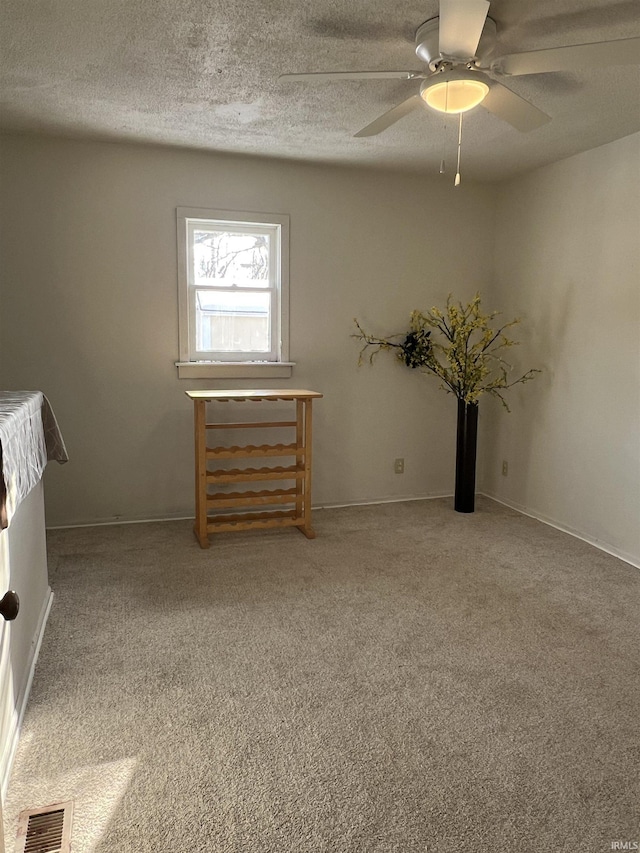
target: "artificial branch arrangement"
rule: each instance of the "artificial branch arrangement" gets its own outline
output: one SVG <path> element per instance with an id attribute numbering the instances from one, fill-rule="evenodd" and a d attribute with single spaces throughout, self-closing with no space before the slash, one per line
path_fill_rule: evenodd
<path id="1" fill-rule="evenodd" d="M 521 322 L 517 318 L 494 329 L 491 324 L 498 312 L 483 314 L 480 307 L 481 298 L 478 292 L 468 305 L 453 301 L 449 295 L 444 312 L 435 307 L 425 313 L 415 310 L 411 313 L 409 331 L 381 338 L 366 333 L 355 319 L 358 332 L 352 336 L 365 342 L 360 352 L 359 364 L 368 350 L 371 363 L 380 350 L 396 350 L 397 358 L 410 367 L 432 373 L 441 380 L 441 388 L 468 404 L 477 404 L 479 397 L 486 393 L 499 398 L 505 408 L 510 410 L 501 392 L 511 387 L 531 380 L 539 370 L 531 369 L 515 380 L 509 381 L 508 372 L 512 367 L 503 357 L 504 351 L 518 343 L 505 335 L 505 331 Z M 432 332 L 439 332 L 440 339 L 432 338 Z"/>

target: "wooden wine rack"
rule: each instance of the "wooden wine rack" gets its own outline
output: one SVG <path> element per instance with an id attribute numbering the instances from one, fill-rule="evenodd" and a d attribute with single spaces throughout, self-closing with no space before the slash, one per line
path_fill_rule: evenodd
<path id="1" fill-rule="evenodd" d="M 258 528 L 297 527 L 308 538 L 315 538 L 315 533 L 311 525 L 312 423 L 312 400 L 323 397 L 322 393 L 306 390 L 217 390 L 213 391 L 186 391 L 194 404 L 195 454 L 195 498 L 196 514 L 194 531 L 201 548 L 209 548 L 209 535 L 218 532 L 238 531 Z M 249 421 L 238 423 L 207 422 L 207 404 L 235 402 L 263 402 L 295 402 L 295 420 L 269 421 Z M 287 443 L 234 446 L 208 446 L 207 431 L 249 429 L 261 430 L 273 428 L 295 429 L 295 440 Z M 215 487 L 235 483 L 251 484 L 265 481 L 277 487 L 242 491 L 215 491 Z M 219 460 L 256 460 L 256 467 L 209 468 Z M 274 461 L 273 465 L 260 464 L 260 460 Z M 230 509 L 237 509 L 238 513 L 228 513 Z M 282 459 L 287 464 L 277 464 Z"/>

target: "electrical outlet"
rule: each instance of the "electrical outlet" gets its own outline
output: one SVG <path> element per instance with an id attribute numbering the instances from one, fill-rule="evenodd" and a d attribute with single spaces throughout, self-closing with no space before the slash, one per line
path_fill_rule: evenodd
<path id="1" fill-rule="evenodd" d="M 404 458 L 396 458 L 394 464 L 394 470 L 396 474 L 404 474 Z"/>
<path id="2" fill-rule="evenodd" d="M 502 473 L 503 477 L 508 475 L 508 464 L 507 460 L 503 460 L 502 465 Z"/>

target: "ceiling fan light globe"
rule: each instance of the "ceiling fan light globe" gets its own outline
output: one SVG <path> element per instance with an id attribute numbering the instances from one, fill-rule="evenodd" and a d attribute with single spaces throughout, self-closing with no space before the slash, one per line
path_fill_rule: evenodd
<path id="1" fill-rule="evenodd" d="M 449 79 L 423 84 L 420 94 L 427 105 L 438 112 L 450 114 L 458 114 L 470 110 L 479 105 L 489 92 L 489 87 L 484 81 L 477 79 Z"/>

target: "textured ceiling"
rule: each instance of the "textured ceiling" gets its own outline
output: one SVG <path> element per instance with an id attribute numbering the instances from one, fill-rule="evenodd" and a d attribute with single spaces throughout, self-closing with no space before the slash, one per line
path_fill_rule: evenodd
<path id="1" fill-rule="evenodd" d="M 0 128 L 87 138 L 127 140 L 301 160 L 399 168 L 437 173 L 444 149 L 449 164 L 454 156 L 456 129 L 454 120 L 445 128 L 442 117 L 419 109 L 374 138 L 354 138 L 353 133 L 419 89 L 416 81 L 388 80 L 298 83 L 277 81 L 280 73 L 334 70 L 426 70 L 414 51 L 414 32 L 422 22 L 439 14 L 437 0 L 397 0 L 392 4 L 378 0 L 316 0 L 312 3 L 287 0 L 222 2 L 215 0 L 2 0 L 0 56 Z M 640 130 L 640 67 L 635 65 L 576 72 L 521 76 L 507 80 L 508 86 L 553 117 L 550 123 L 525 135 L 480 108 L 467 115 L 464 125 L 463 176 L 489 181 L 505 178 Z M 489 15 L 497 22 L 499 53 L 640 36 L 640 0 L 493 0 Z"/>

